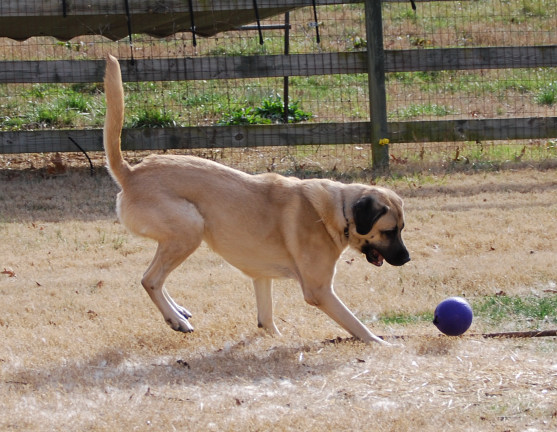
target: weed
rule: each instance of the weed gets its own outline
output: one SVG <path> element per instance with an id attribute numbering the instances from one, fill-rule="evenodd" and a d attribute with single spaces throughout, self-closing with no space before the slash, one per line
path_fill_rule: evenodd
<path id="1" fill-rule="evenodd" d="M 278 94 L 262 101 L 262 106 L 255 109 L 256 114 L 264 118 L 270 119 L 272 122 L 277 123 L 283 122 L 285 113 L 284 110 L 284 103 L 282 99 Z M 288 117 L 288 121 L 294 123 L 305 121 L 312 117 L 311 113 L 303 111 L 299 107 L 299 101 L 296 101 L 288 105 L 287 111 Z"/>
<path id="2" fill-rule="evenodd" d="M 73 109 L 79 112 L 84 113 L 89 111 L 89 102 L 83 94 L 77 93 L 71 93 L 62 101 L 61 106 L 66 108 Z"/>
<path id="3" fill-rule="evenodd" d="M 75 117 L 75 112 L 67 109 L 61 105 L 57 104 L 47 104 L 39 106 L 35 112 L 34 120 L 40 127 L 68 127 L 72 125 Z"/>
<path id="4" fill-rule="evenodd" d="M 121 235 L 117 235 L 112 241 L 112 246 L 114 250 L 120 250 L 125 245 L 126 241 L 126 237 Z"/>
<path id="5" fill-rule="evenodd" d="M 177 125 L 176 116 L 172 112 L 161 109 L 151 108 L 146 108 L 132 116 L 131 122 L 129 126 L 132 128 L 153 128 L 174 127 Z"/>
<path id="6" fill-rule="evenodd" d="M 60 41 L 56 43 L 59 46 L 64 47 L 70 51 L 73 51 L 78 52 L 83 48 L 84 44 L 82 43 L 73 43 L 69 41 Z"/>
<path id="7" fill-rule="evenodd" d="M 244 107 L 234 110 L 218 123 L 221 125 L 265 124 L 278 123 L 284 122 L 284 103 L 282 99 L 279 95 L 275 95 L 268 98 L 264 99 L 259 107 Z M 312 114 L 299 108 L 299 101 L 288 105 L 288 122 L 295 123 L 305 121 L 311 118 Z"/>
<path id="8" fill-rule="evenodd" d="M 557 102 L 557 81 L 555 81 L 550 83 L 546 86 L 540 90 L 536 97 L 536 102 L 541 105 L 546 105 L 551 106 Z"/>
<path id="9" fill-rule="evenodd" d="M 3 116 L 5 117 L 0 117 L 0 127 L 3 129 L 11 130 L 15 131 L 23 129 L 23 127 L 26 123 L 25 119 L 21 117 L 17 116 Z"/>
<path id="10" fill-rule="evenodd" d="M 367 47 L 367 40 L 359 36 L 355 36 L 351 38 L 352 42 L 352 45 L 354 50 L 366 49 Z"/>
<path id="11" fill-rule="evenodd" d="M 271 123 L 270 119 L 260 117 L 255 114 L 255 110 L 251 107 L 243 107 L 233 111 L 221 121 L 217 124 L 222 125 L 242 125 L 265 124 L 269 124 Z"/>

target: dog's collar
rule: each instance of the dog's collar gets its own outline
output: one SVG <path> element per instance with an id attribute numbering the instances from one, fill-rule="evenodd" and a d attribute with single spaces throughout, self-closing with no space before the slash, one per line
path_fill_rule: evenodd
<path id="1" fill-rule="evenodd" d="M 346 224 L 346 225 L 344 229 L 344 235 L 348 240 L 349 236 L 349 222 L 346 216 L 344 199 L 342 208 L 343 214 Z"/>

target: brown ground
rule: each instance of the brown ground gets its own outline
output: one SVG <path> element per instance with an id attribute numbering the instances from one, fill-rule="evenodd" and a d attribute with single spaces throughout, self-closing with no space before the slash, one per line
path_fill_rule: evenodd
<path id="1" fill-rule="evenodd" d="M 555 338 L 504 340 L 483 339 L 473 335 L 485 331 L 528 330 L 528 322 L 506 322 L 497 329 L 478 319 L 463 338 L 442 338 L 431 323 L 389 327 L 375 320 L 386 313 L 430 313 L 438 302 L 449 295 L 464 295 L 472 301 L 502 291 L 509 295 L 546 295 L 556 284 L 557 172 L 528 170 L 421 177 L 415 180 L 382 181 L 405 197 L 407 215 L 405 239 L 414 260 L 402 267 L 374 268 L 355 252 L 347 252 L 338 263 L 336 285 L 339 295 L 378 335 L 407 334 L 393 349 L 347 341 L 334 344 L 326 340 L 348 335 L 316 309 L 305 304 L 300 290 L 292 281 L 277 282 L 275 291 L 277 324 L 284 336 L 272 339 L 256 328 L 255 303 L 250 283 L 204 246 L 171 276 L 167 286 L 177 300 L 193 312 L 194 334 L 182 335 L 169 329 L 140 286 L 140 279 L 154 252 L 154 243 L 128 235 L 114 216 L 115 186 L 103 170 L 92 178 L 85 169 L 61 174 L 7 169 L 0 169 L 0 338 L 0 430 L 238 430 L 387 430 L 398 431 L 435 430 L 555 430 L 557 426 L 557 367 Z"/>

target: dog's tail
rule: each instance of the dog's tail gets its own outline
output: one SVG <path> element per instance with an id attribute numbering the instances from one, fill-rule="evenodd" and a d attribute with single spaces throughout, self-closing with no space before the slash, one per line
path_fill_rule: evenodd
<path id="1" fill-rule="evenodd" d="M 107 55 L 106 70 L 104 80 L 104 84 L 106 100 L 106 115 L 104 128 L 103 141 L 104 148 L 108 161 L 108 168 L 114 179 L 122 186 L 125 180 L 131 171 L 131 167 L 123 158 L 121 150 L 121 133 L 123 125 L 124 115 L 124 92 L 122 82 L 120 67 L 118 61 L 114 56 Z"/>

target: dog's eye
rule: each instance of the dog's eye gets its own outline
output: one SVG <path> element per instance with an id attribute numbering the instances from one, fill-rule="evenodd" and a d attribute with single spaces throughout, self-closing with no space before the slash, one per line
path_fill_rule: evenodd
<path id="1" fill-rule="evenodd" d="M 397 230 L 396 228 L 391 230 L 386 230 L 382 231 L 382 234 L 388 237 L 393 237 L 397 235 Z"/>

